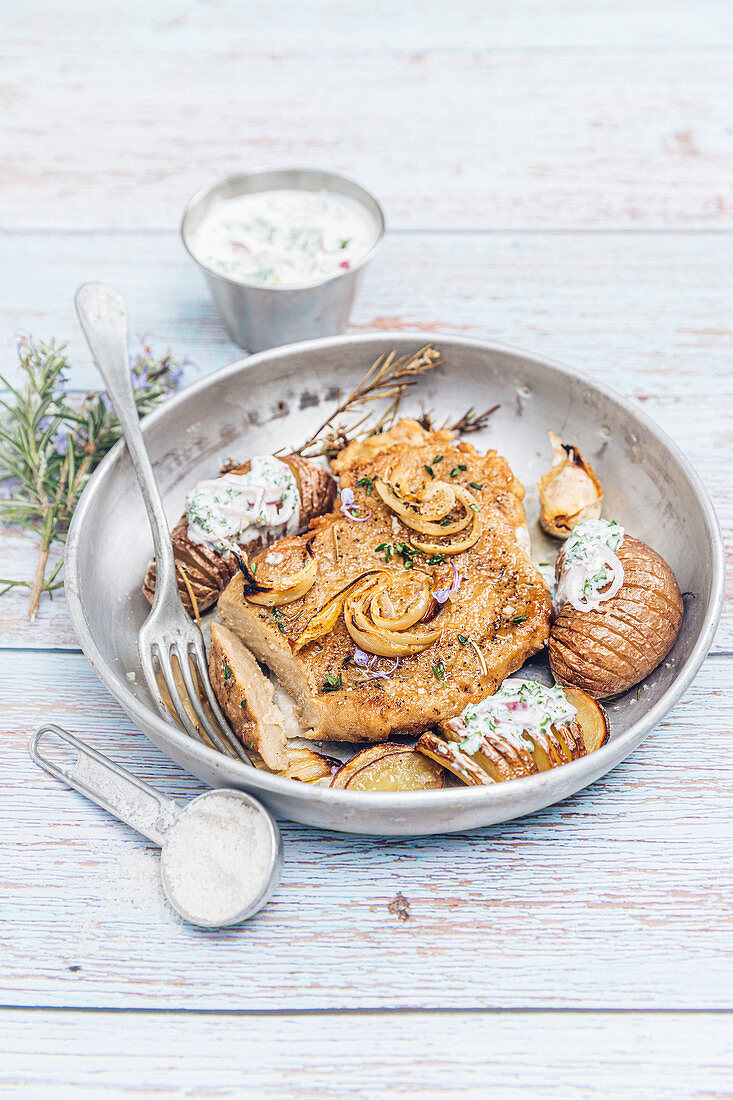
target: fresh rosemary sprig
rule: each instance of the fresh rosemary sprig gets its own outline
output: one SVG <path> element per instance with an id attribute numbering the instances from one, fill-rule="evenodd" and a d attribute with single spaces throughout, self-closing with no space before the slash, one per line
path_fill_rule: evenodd
<path id="1" fill-rule="evenodd" d="M 0 596 L 17 587 L 30 588 L 29 617 L 34 622 L 42 593 L 56 591 L 63 583 L 57 579 L 62 561 L 46 576 L 50 548 L 54 542 L 64 543 L 75 505 L 94 468 L 120 437 L 119 425 L 106 394 L 90 393 L 77 405 L 67 395 L 64 388 L 69 367 L 64 345 L 37 343 L 22 338 L 18 350 L 23 379 L 16 389 L 0 374 L 0 384 L 8 393 L 0 402 L 0 520 L 28 528 L 40 537 L 34 581 L 0 579 Z M 146 344 L 131 365 L 136 404 L 141 416 L 152 410 L 179 385 L 183 367 L 168 353 L 157 359 Z"/>

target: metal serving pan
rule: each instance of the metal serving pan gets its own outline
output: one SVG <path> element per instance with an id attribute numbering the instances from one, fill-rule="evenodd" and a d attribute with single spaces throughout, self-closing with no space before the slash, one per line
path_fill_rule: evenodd
<path id="1" fill-rule="evenodd" d="M 125 445 L 118 444 L 102 462 L 82 496 L 69 533 L 66 560 L 66 590 L 71 618 L 81 646 L 100 678 L 134 722 L 159 749 L 191 773 L 211 785 L 240 788 L 255 794 L 278 816 L 307 824 L 350 833 L 414 836 L 464 830 L 510 820 L 552 804 L 587 786 L 628 756 L 670 710 L 691 683 L 712 643 L 723 598 L 723 545 L 715 514 L 701 481 L 674 443 L 639 409 L 594 380 L 565 366 L 507 347 L 462 338 L 380 331 L 374 334 L 323 339 L 267 351 L 232 364 L 189 387 L 145 419 L 143 429 L 171 523 L 179 518 L 188 489 L 229 455 L 241 458 L 301 443 L 332 408 L 338 389 L 349 391 L 380 352 L 394 348 L 403 354 L 435 339 L 446 364 L 420 380 L 403 405 L 405 415 L 431 409 L 437 422 L 500 402 L 485 431 L 470 438 L 478 446 L 500 450 L 528 489 L 527 506 L 535 560 L 542 560 L 535 483 L 550 463 L 548 427 L 577 445 L 594 466 L 605 488 L 604 512 L 659 551 L 672 565 L 683 593 L 689 591 L 681 635 L 670 657 L 645 682 L 640 695 L 635 689 L 610 704 L 611 738 L 607 745 L 587 757 L 542 774 L 487 787 L 404 793 L 351 792 L 307 785 L 263 773 L 207 748 L 161 718 L 146 690 L 137 660 L 137 632 L 149 608 L 139 589 L 151 549 L 150 531 Z M 545 657 L 533 658 L 532 670 L 549 679 Z"/>

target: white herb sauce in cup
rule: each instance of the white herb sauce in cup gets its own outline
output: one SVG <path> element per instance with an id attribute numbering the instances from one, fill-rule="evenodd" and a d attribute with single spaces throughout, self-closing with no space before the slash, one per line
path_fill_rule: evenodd
<path id="1" fill-rule="evenodd" d="M 212 203 L 190 238 L 190 250 L 205 267 L 236 282 L 266 287 L 298 288 L 319 283 L 351 269 L 363 259 L 376 243 L 378 228 L 368 211 L 358 202 L 344 195 L 326 190 L 319 191 L 277 189 L 219 199 Z"/>

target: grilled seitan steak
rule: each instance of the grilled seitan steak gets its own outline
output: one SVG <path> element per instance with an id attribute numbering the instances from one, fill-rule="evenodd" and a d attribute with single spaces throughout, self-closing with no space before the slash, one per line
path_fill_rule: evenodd
<path id="1" fill-rule="evenodd" d="M 396 428 L 345 449 L 332 464 L 343 487 L 354 491 L 335 512 L 314 521 L 310 533 L 276 543 L 278 566 L 267 565 L 267 551 L 257 557 L 256 580 L 276 588 L 278 577 L 293 576 L 311 556 L 317 564 L 316 580 L 304 597 L 278 607 L 262 606 L 244 596 L 253 593 L 251 581 L 238 572 L 219 599 L 219 615 L 294 696 L 303 726 L 315 737 L 343 741 L 383 740 L 393 732 L 417 733 L 461 713 L 468 703 L 482 700 L 548 641 L 551 607 L 547 586 L 529 556 L 523 489 L 502 457 L 493 452 L 481 456 L 472 445 L 455 440 L 449 431 L 425 432 L 415 421 L 400 421 Z M 389 573 L 387 598 L 377 603 L 377 613 L 398 622 L 428 584 L 435 597 L 415 629 L 423 637 L 436 633 L 436 639 L 420 652 L 394 659 L 361 654 L 346 626 L 342 609 L 322 637 L 297 647 L 298 639 L 328 602 L 350 582 L 370 572 L 374 579 Z M 474 544 L 461 553 L 418 552 L 414 542 L 426 540 L 384 501 L 383 493 L 393 490 L 412 515 L 438 515 L 440 500 L 450 499 L 449 485 L 465 504 L 461 530 L 437 539 L 437 546 L 458 545 L 468 532 L 481 530 Z M 462 517 L 458 503 L 438 529 Z"/>
<path id="2" fill-rule="evenodd" d="M 210 680 L 218 700 L 236 735 L 246 748 L 258 751 L 267 766 L 274 771 L 282 771 L 288 767 L 287 736 L 281 712 L 273 700 L 274 688 L 251 654 L 237 637 L 219 622 L 212 622 L 209 661 Z"/>

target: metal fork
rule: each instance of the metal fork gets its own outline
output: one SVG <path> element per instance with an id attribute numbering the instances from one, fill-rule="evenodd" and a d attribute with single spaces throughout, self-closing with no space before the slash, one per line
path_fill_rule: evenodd
<path id="1" fill-rule="evenodd" d="M 190 737 L 204 741 L 202 729 L 217 749 L 252 764 L 246 752 L 231 730 L 216 700 L 209 680 L 205 647 L 201 631 L 185 611 L 179 593 L 170 531 L 141 430 L 133 393 L 128 351 L 127 313 L 122 295 L 103 283 L 88 283 L 80 286 L 74 298 L 81 326 L 118 418 L 140 487 L 152 530 L 156 563 L 156 583 L 153 607 L 138 635 L 139 656 L 149 691 L 165 717 L 170 717 L 162 700 L 154 668 L 157 661 L 177 718 Z M 200 725 L 200 731 L 191 719 L 176 683 L 173 666 L 174 656 L 177 661 L 190 705 Z M 210 709 L 220 728 L 215 726 L 203 706 L 191 667 L 192 663 Z"/>

